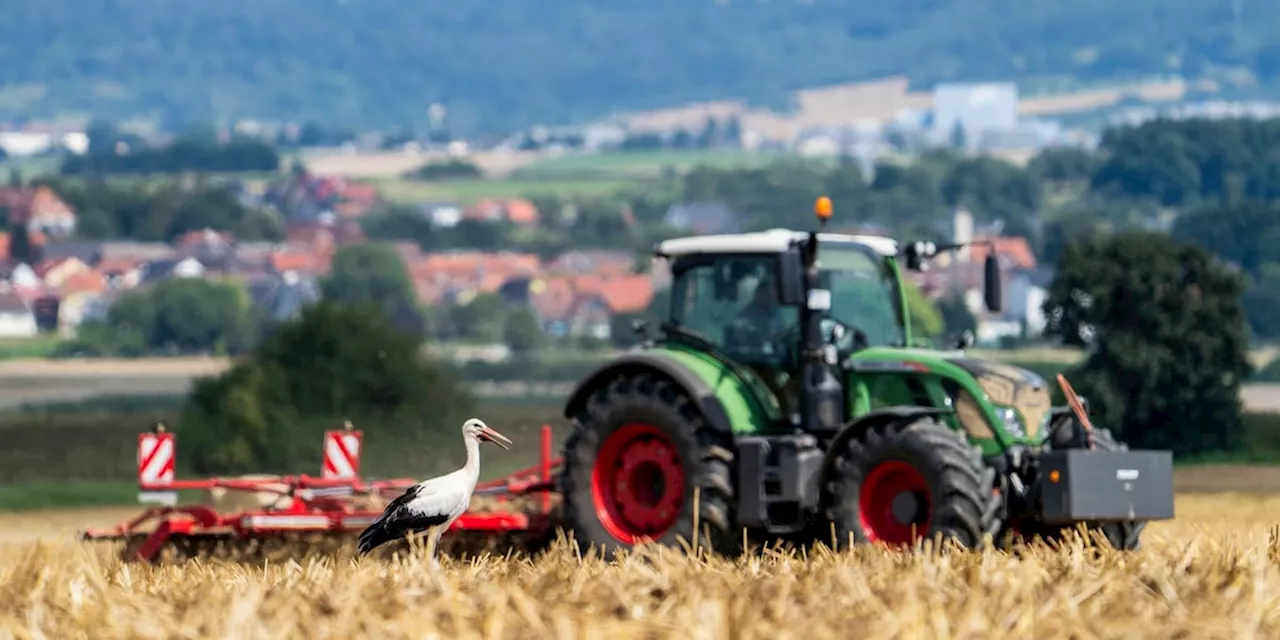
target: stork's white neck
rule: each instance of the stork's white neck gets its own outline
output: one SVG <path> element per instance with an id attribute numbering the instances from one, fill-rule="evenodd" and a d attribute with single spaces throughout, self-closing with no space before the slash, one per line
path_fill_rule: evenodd
<path id="1" fill-rule="evenodd" d="M 479 446 L 479 442 L 477 438 L 468 434 L 464 439 L 467 455 L 464 471 L 473 485 L 478 476 L 480 459 Z"/>

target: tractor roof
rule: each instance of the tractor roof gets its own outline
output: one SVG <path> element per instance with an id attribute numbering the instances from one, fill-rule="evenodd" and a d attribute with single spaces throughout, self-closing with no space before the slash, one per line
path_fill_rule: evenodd
<path id="1" fill-rule="evenodd" d="M 808 232 L 780 229 L 771 229 L 766 231 L 735 234 L 703 235 L 672 239 L 661 242 L 655 250 L 655 254 L 662 257 L 675 257 L 684 255 L 730 253 L 783 253 L 793 244 L 807 240 Z M 898 243 L 893 239 L 881 236 L 828 233 L 818 233 L 819 243 L 864 245 L 882 256 L 895 256 L 898 252 Z"/>

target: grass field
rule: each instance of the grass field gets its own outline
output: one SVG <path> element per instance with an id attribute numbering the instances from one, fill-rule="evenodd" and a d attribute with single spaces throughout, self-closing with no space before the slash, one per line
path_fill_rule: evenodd
<path id="1" fill-rule="evenodd" d="M 873 547 L 833 554 L 820 547 L 806 555 L 762 550 L 737 560 L 657 549 L 611 563 L 577 555 L 559 543 L 538 557 L 494 555 L 442 558 L 440 572 L 431 570 L 416 547 L 405 554 L 378 553 L 366 558 L 312 556 L 263 564 L 206 561 L 154 567 L 122 565 L 114 556 L 119 547 L 76 543 L 70 535 L 81 526 L 110 523 L 128 513 L 121 511 L 27 514 L 0 518 L 0 587 L 0 636 L 19 638 L 311 637 L 466 638 L 844 638 L 855 628 L 859 638 L 1265 638 L 1280 635 L 1279 545 L 1273 532 L 1280 497 L 1237 494 L 1179 495 L 1176 520 L 1149 525 L 1141 552 L 1126 554 L 1106 551 L 1096 557 L 1077 543 L 1055 550 L 1038 544 L 1017 555 L 1005 552 L 887 553 Z"/>
<path id="2" fill-rule="evenodd" d="M 484 179 L 443 180 L 429 181 L 408 179 L 398 175 L 370 178 L 386 199 L 393 202 L 415 202 L 442 200 L 471 204 L 483 198 L 556 196 L 563 197 L 592 197 L 605 196 L 636 185 L 639 180 L 658 177 L 669 171 L 682 173 L 700 165 L 722 168 L 736 168 L 760 165 L 785 156 L 777 154 L 756 154 L 737 151 L 655 151 L 581 155 L 547 156 L 531 161 L 505 174 Z"/>
<path id="3" fill-rule="evenodd" d="M 16 170 L 24 179 L 28 179 L 57 172 L 61 162 L 60 158 L 49 156 L 41 156 L 39 157 L 17 157 L 0 159 L 0 176 L 7 180 L 11 172 Z"/>
<path id="4" fill-rule="evenodd" d="M 591 197 L 608 195 L 632 185 L 634 181 L 614 176 L 602 176 L 598 178 L 532 179 L 490 179 L 423 181 L 400 178 L 376 179 L 371 181 L 388 202 L 413 203 L 429 201 L 451 201 L 466 205 L 475 203 L 484 198 L 501 198 L 550 196 L 567 197 Z"/>
<path id="5" fill-rule="evenodd" d="M 638 151 L 601 154 L 575 154 L 544 158 L 533 162 L 514 171 L 512 177 L 528 179 L 559 179 L 594 175 L 622 177 L 627 176 L 650 177 L 659 175 L 668 168 L 677 172 L 686 172 L 698 166 L 706 166 L 721 169 L 732 169 L 759 166 L 781 159 L 798 158 L 794 154 L 778 153 L 755 153 L 738 150 L 697 150 L 683 151 L 661 150 L 657 151 Z"/>

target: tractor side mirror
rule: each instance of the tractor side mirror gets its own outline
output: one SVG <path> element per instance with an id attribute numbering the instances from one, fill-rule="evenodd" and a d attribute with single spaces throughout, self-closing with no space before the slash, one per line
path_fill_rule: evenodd
<path id="1" fill-rule="evenodd" d="M 911 242 L 904 247 L 903 254 L 907 269 L 914 271 L 919 272 L 924 270 L 924 265 L 926 249 L 924 243 L 920 242 Z"/>
<path id="2" fill-rule="evenodd" d="M 803 306 L 806 302 L 803 258 L 798 251 L 794 249 L 781 254 L 778 259 L 778 270 L 779 304 L 786 306 Z"/>
<path id="3" fill-rule="evenodd" d="M 998 261 L 993 251 L 986 257 L 984 267 L 984 297 L 987 310 L 994 313 L 1001 311 L 1002 297 L 1000 273 Z"/>

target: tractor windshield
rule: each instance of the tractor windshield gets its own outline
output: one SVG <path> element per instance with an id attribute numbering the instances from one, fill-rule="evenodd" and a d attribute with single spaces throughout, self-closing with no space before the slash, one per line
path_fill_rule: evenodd
<path id="1" fill-rule="evenodd" d="M 867 346 L 905 346 L 904 324 L 900 310 L 898 285 L 893 270 L 883 257 L 863 245 L 851 243 L 826 242 L 819 245 L 818 264 L 824 286 L 831 291 L 831 303 L 830 316 L 849 326 L 860 330 L 867 336 Z"/>
<path id="2" fill-rule="evenodd" d="M 779 304 L 776 257 L 772 255 L 752 256 L 722 256 L 697 263 L 676 272 L 672 285 L 672 319 L 675 324 L 698 333 L 712 342 L 717 349 L 741 362 L 772 367 L 782 365 L 787 357 L 788 333 L 797 329 L 799 321 L 799 308 Z"/>

